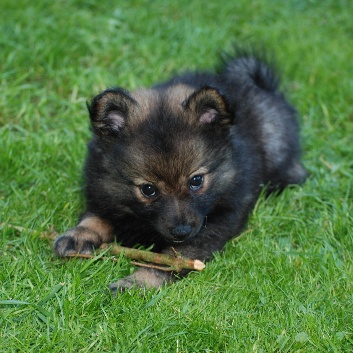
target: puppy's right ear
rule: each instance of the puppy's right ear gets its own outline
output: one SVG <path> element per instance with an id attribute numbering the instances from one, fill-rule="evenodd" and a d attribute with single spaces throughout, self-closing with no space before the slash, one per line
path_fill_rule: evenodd
<path id="1" fill-rule="evenodd" d="M 92 128 L 95 134 L 100 135 L 113 135 L 119 132 L 124 126 L 131 110 L 133 106 L 136 102 L 127 92 L 122 89 L 109 89 L 93 98 L 91 104 L 87 104 L 90 116 Z"/>

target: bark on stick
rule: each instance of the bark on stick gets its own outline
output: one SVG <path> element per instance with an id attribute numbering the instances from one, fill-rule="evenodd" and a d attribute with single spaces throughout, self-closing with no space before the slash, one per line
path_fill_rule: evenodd
<path id="1" fill-rule="evenodd" d="M 196 259 L 191 259 L 185 258 L 181 256 L 174 252 L 174 256 L 136 249 L 124 247 L 116 244 L 107 244 L 105 243 L 99 248 L 105 250 L 109 249 L 110 253 L 114 255 L 118 255 L 122 253 L 128 258 L 135 260 L 142 261 L 151 264 L 156 264 L 164 266 L 168 266 L 163 270 L 170 271 L 180 272 L 184 269 L 196 270 L 200 271 L 205 268 L 205 264 L 201 261 Z M 135 263 L 140 266 L 143 266 L 143 264 Z M 158 269 L 164 269 L 159 266 Z"/>

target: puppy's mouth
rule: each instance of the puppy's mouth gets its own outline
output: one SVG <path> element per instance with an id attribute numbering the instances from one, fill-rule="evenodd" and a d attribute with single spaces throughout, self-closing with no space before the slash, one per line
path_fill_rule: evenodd
<path id="1" fill-rule="evenodd" d="M 189 238 L 184 240 L 178 240 L 174 239 L 173 238 L 172 243 L 176 244 L 180 244 L 184 243 L 188 240 L 191 238 Z"/>
<path id="2" fill-rule="evenodd" d="M 197 235 L 198 234 L 191 236 L 184 239 L 173 239 L 175 238 L 169 239 L 170 246 L 171 245 L 180 245 L 184 244 L 186 245 L 190 243 Z"/>

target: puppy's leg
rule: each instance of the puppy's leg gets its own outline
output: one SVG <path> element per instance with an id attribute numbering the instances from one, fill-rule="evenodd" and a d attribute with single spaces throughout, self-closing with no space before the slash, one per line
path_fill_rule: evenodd
<path id="1" fill-rule="evenodd" d="M 125 291 L 133 288 L 148 289 L 158 288 L 169 283 L 173 281 L 175 277 L 171 272 L 166 272 L 158 270 L 146 268 L 138 268 L 134 273 L 120 280 L 109 285 L 110 290 L 111 290 L 114 296 L 119 292 L 121 293 Z"/>
<path id="2" fill-rule="evenodd" d="M 286 168 L 285 175 L 285 185 L 303 184 L 308 176 L 308 173 L 299 160 L 299 157 L 298 159 L 294 159 Z"/>
<path id="3" fill-rule="evenodd" d="M 54 243 L 54 249 L 58 255 L 62 257 L 74 253 L 88 254 L 105 242 L 111 242 L 114 237 L 112 233 L 113 227 L 105 220 L 93 214 L 86 213 L 76 227 L 70 229 L 65 233 L 57 238 Z"/>

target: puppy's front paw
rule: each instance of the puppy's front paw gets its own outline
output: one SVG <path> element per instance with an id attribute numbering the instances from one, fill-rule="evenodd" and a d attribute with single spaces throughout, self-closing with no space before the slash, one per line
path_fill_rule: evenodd
<path id="1" fill-rule="evenodd" d="M 115 295 L 116 297 L 117 293 L 122 293 L 133 288 L 139 288 L 143 288 L 143 286 L 141 287 L 141 285 L 137 284 L 135 280 L 132 275 L 130 276 L 128 276 L 116 282 L 110 284 L 109 287 L 114 297 Z"/>
<path id="2" fill-rule="evenodd" d="M 111 291 L 114 296 L 119 292 L 122 293 L 133 288 L 140 289 L 150 289 L 157 288 L 161 287 L 171 281 L 171 274 L 166 272 L 159 271 L 159 270 L 140 268 L 134 273 L 120 280 L 109 285 Z"/>
<path id="3" fill-rule="evenodd" d="M 99 247 L 101 244 L 99 237 L 99 235 L 90 229 L 81 226 L 77 226 L 77 227 L 70 229 L 65 233 L 57 238 L 54 243 L 54 249 L 59 256 L 62 257 L 75 253 L 87 254 L 91 254 L 95 248 Z"/>

